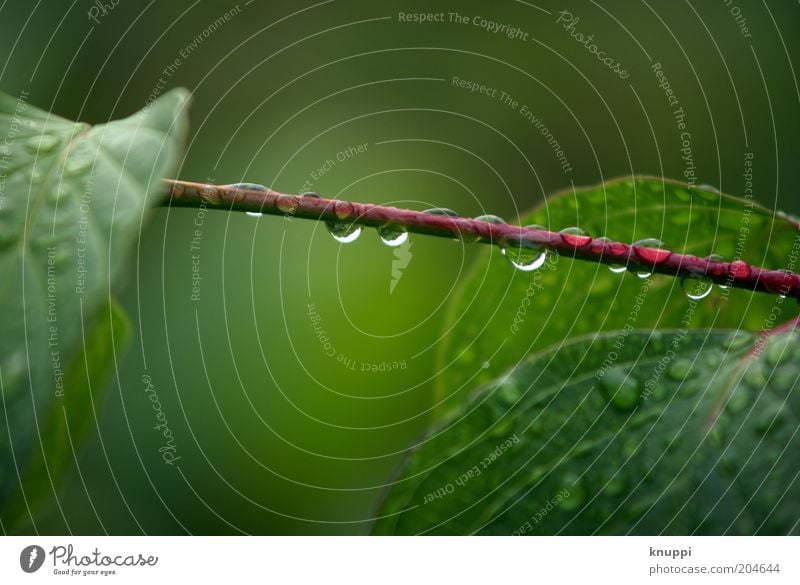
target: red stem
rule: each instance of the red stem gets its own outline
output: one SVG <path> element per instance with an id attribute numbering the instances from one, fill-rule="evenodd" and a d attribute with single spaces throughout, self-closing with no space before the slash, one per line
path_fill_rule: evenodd
<path id="1" fill-rule="evenodd" d="M 199 207 L 254 212 L 336 222 L 350 222 L 365 226 L 401 228 L 409 232 L 502 245 L 508 247 L 537 248 L 544 247 L 559 254 L 593 262 L 621 265 L 676 277 L 704 275 L 717 284 L 800 299 L 800 276 L 778 270 L 769 270 L 738 261 L 730 263 L 615 242 L 599 240 L 504 224 L 495 224 L 462 217 L 430 214 L 425 212 L 353 202 L 284 194 L 274 191 L 249 190 L 228 186 L 218 186 L 167 179 L 168 205 L 179 207 Z"/>

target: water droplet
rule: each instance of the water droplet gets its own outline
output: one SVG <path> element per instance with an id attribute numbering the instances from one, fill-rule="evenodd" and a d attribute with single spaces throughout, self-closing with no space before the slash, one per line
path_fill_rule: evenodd
<path id="1" fill-rule="evenodd" d="M 606 396 L 614 407 L 623 411 L 629 411 L 634 409 L 638 405 L 641 393 L 638 380 L 621 367 L 615 367 L 605 372 L 607 373 L 600 379 L 600 386 Z"/>
<path id="2" fill-rule="evenodd" d="M 719 367 L 723 360 L 723 356 L 722 352 L 712 351 L 707 353 L 706 362 L 709 368 L 715 369 Z"/>
<path id="3" fill-rule="evenodd" d="M 792 335 L 778 335 L 768 339 L 765 353 L 765 357 L 768 364 L 772 366 L 776 366 L 784 359 L 788 358 L 792 353 L 792 343 L 794 340 Z"/>
<path id="4" fill-rule="evenodd" d="M 748 364 L 742 378 L 750 387 L 758 391 L 759 391 L 767 384 L 767 379 L 764 370 L 759 362 L 751 360 Z"/>
<path id="5" fill-rule="evenodd" d="M 349 224 L 342 222 L 326 222 L 329 231 L 335 240 L 341 243 L 350 243 L 356 240 L 361 235 L 362 227 L 355 224 Z"/>
<path id="6" fill-rule="evenodd" d="M 687 297 L 693 300 L 700 300 L 706 298 L 710 294 L 713 289 L 713 283 L 708 277 L 701 275 L 693 275 L 691 276 L 686 276 L 681 279 L 681 285 Z"/>
<path id="7" fill-rule="evenodd" d="M 482 215 L 474 218 L 475 220 L 498 225 L 502 225 L 506 223 L 503 219 L 495 215 L 488 214 L 486 215 Z M 506 253 L 504 246 L 499 246 L 502 254 Z M 482 236 L 478 236 L 478 240 L 484 237 Z M 491 236 L 487 236 L 486 239 L 491 239 Z M 472 234 L 469 234 L 469 237 L 472 238 Z"/>
<path id="8" fill-rule="evenodd" d="M 226 188 L 242 190 L 263 191 L 270 191 L 270 189 L 263 185 L 255 183 L 235 183 L 231 184 L 225 185 Z M 262 217 L 264 213 L 253 211 L 247 211 L 246 214 L 251 217 L 258 218 Z"/>
<path id="9" fill-rule="evenodd" d="M 648 238 L 635 242 L 632 247 L 634 251 L 639 258 L 646 263 L 652 265 L 660 264 L 666 262 L 672 254 L 670 250 L 666 249 L 666 244 L 658 239 L 652 238 Z"/>
<path id="10" fill-rule="evenodd" d="M 715 194 L 721 194 L 721 193 L 720 189 L 712 185 L 708 184 L 701 184 L 697 186 L 697 189 L 706 191 Z"/>
<path id="11" fill-rule="evenodd" d="M 691 359 L 685 358 L 677 358 L 671 365 L 667 371 L 668 376 L 674 380 L 680 382 L 696 377 L 697 372 Z"/>
<path id="12" fill-rule="evenodd" d="M 446 208 L 434 208 L 423 211 L 428 214 L 444 216 L 453 217 L 459 217 L 458 213 L 450 209 Z M 459 241 L 459 237 L 454 237 L 452 240 Z"/>
<path id="13" fill-rule="evenodd" d="M 39 136 L 35 136 L 28 139 L 25 143 L 26 148 L 33 153 L 42 154 L 51 152 L 54 149 L 60 144 L 60 139 L 51 135 L 43 135 Z"/>
<path id="14" fill-rule="evenodd" d="M 329 231 L 335 240 L 341 243 L 349 243 L 355 241 L 360 236 L 362 229 L 358 224 L 348 222 L 325 221 L 326 225 Z M 340 219 L 344 219 L 350 216 L 354 211 L 352 204 L 344 201 L 337 201 L 334 205 L 334 212 Z M 322 198 L 319 194 L 310 191 L 302 193 L 303 197 Z"/>
<path id="15" fill-rule="evenodd" d="M 513 378 L 508 378 L 503 381 L 498 390 L 499 397 L 505 402 L 512 405 L 518 401 L 522 394 L 520 387 L 516 380 Z"/>
<path id="16" fill-rule="evenodd" d="M 334 214 L 341 220 L 346 220 L 351 218 L 355 213 L 355 208 L 353 204 L 347 201 L 339 201 L 337 200 L 334 204 Z"/>
<path id="17" fill-rule="evenodd" d="M 473 218 L 477 221 L 481 221 L 494 224 L 505 224 L 506 222 L 501 218 L 495 215 L 487 214 L 483 215 Z"/>
<path id="18" fill-rule="evenodd" d="M 225 185 L 226 188 L 243 190 L 266 191 L 271 190 L 265 186 L 261 184 L 253 183 L 235 183 L 233 184 Z"/>
<path id="19" fill-rule="evenodd" d="M 611 264 L 607 267 L 612 273 L 617 274 L 624 273 L 627 269 L 625 265 L 615 264 Z M 594 239 L 594 243 L 601 242 L 604 244 L 614 244 L 613 240 L 607 237 L 600 237 Z"/>
<path id="20" fill-rule="evenodd" d="M 406 231 L 394 229 L 387 227 L 379 227 L 377 230 L 379 237 L 384 244 L 391 247 L 396 247 L 402 245 L 407 241 L 409 236 Z"/>
<path id="21" fill-rule="evenodd" d="M 729 272 L 731 276 L 735 279 L 742 279 L 746 278 L 750 275 L 751 271 L 750 267 L 744 261 L 739 260 L 732 262 L 729 266 Z"/>
<path id="22" fill-rule="evenodd" d="M 567 494 L 561 502 L 560 507 L 566 511 L 571 511 L 575 510 L 581 506 L 587 497 L 587 489 L 582 479 L 576 474 L 572 472 L 568 472 L 561 478 L 561 484 L 560 493 Z"/>
<path id="23" fill-rule="evenodd" d="M 284 213 L 284 214 L 291 215 L 295 213 L 300 204 L 299 200 L 295 197 L 290 195 L 282 195 L 278 197 L 276 204 L 277 209 Z"/>
<path id="24" fill-rule="evenodd" d="M 82 155 L 76 155 L 67 159 L 67 160 L 64 166 L 64 174 L 67 176 L 72 177 L 88 171 L 92 166 L 93 160 L 90 156 Z"/>
<path id="25" fill-rule="evenodd" d="M 536 270 L 543 266 L 547 258 L 547 252 L 542 247 L 530 248 L 511 246 L 512 247 L 502 249 L 502 253 L 506 255 L 512 265 L 519 270 L 527 272 Z"/>
<path id="26" fill-rule="evenodd" d="M 578 227 L 568 227 L 563 229 L 559 233 L 563 241 L 569 245 L 576 247 L 584 247 L 588 245 L 592 242 L 592 238 L 582 229 Z"/>
<path id="27" fill-rule="evenodd" d="M 489 361 L 484 361 L 481 366 L 483 370 L 484 369 L 488 369 L 490 366 L 491 365 Z"/>

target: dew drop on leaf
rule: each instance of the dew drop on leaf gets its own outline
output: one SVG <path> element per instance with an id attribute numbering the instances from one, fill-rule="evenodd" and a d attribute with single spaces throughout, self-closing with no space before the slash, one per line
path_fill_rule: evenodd
<path id="1" fill-rule="evenodd" d="M 60 143 L 60 139 L 51 135 L 42 135 L 38 136 L 35 136 L 28 139 L 25 144 L 26 149 L 32 152 L 41 154 L 48 153 L 55 149 Z"/>
<path id="2" fill-rule="evenodd" d="M 614 367 L 606 372 L 600 380 L 600 386 L 606 396 L 614 407 L 622 411 L 629 411 L 634 409 L 638 405 L 641 393 L 638 380 L 627 372 L 623 367 Z"/>
<path id="3" fill-rule="evenodd" d="M 670 365 L 667 371 L 667 375 L 672 379 L 679 382 L 695 377 L 697 372 L 691 359 L 685 358 L 678 358 Z"/>
<path id="4" fill-rule="evenodd" d="M 566 511 L 574 511 L 583 504 L 587 497 L 587 489 L 582 479 L 576 474 L 572 472 L 568 472 L 562 477 L 561 482 L 560 493 L 567 494 L 561 502 L 560 507 Z"/>
<path id="5" fill-rule="evenodd" d="M 66 162 L 64 168 L 64 174 L 69 177 L 72 177 L 88 171 L 91 167 L 93 163 L 93 159 L 91 157 L 84 155 L 77 155 L 69 158 Z"/>
<path id="6" fill-rule="evenodd" d="M 248 211 L 247 210 L 246 215 L 251 217 L 258 218 L 262 217 L 264 215 L 260 212 Z"/>
<path id="7" fill-rule="evenodd" d="M 497 391 L 501 399 L 506 403 L 513 404 L 518 401 L 522 394 L 519 384 L 514 378 L 507 377 L 500 385 Z"/>
<path id="8" fill-rule="evenodd" d="M 768 340 L 766 348 L 765 357 L 768 364 L 772 366 L 777 366 L 783 358 L 785 356 L 791 355 L 791 345 L 795 340 L 793 335 L 785 335 L 781 336 L 776 336 Z"/>
<path id="9" fill-rule="evenodd" d="M 745 332 L 738 331 L 732 334 L 722 342 L 722 346 L 730 351 L 737 351 L 744 348 L 753 343 L 753 339 L 751 335 Z"/>

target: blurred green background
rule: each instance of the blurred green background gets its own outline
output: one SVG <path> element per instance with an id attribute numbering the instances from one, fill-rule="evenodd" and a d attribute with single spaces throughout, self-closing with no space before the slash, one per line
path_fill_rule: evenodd
<path id="1" fill-rule="evenodd" d="M 220 183 L 259 182 L 285 192 L 316 191 L 326 196 L 417 208 L 448 206 L 467 216 L 490 212 L 511 219 L 555 190 L 637 172 L 682 179 L 686 165 L 674 116 L 651 65 L 659 61 L 686 116 L 698 181 L 742 196 L 745 154 L 753 152 L 755 197 L 767 206 L 800 213 L 800 175 L 797 171 L 800 93 L 793 65 L 800 57 L 800 7 L 794 3 L 623 1 L 585 2 L 304 2 L 106 2 L 44 0 L 35 4 L 18 0 L 0 5 L 0 89 L 11 94 L 29 90 L 31 103 L 66 117 L 95 123 L 128 115 L 171 86 L 193 90 L 192 129 L 180 179 Z M 315 223 L 182 209 L 158 209 L 147 224 L 118 294 L 134 325 L 135 337 L 121 357 L 97 412 L 97 429 L 79 452 L 76 468 L 27 530 L 45 533 L 199 533 L 366 534 L 377 504 L 407 450 L 430 422 L 445 303 L 478 250 L 438 238 L 413 237 L 407 266 L 393 278 L 394 251 L 368 232 L 353 244 L 340 245 Z M 150 376 L 175 439 L 177 464 L 165 464 L 158 450 L 163 444 L 142 378 Z M 631 74 L 622 80 L 556 21 L 563 9 L 580 19 L 572 24 Z M 442 13 L 444 22 L 406 22 L 401 14 Z M 483 21 L 520 28 L 516 39 L 491 31 Z M 459 86 L 454 77 L 488 87 L 484 93 Z M 193 300 L 193 261 L 199 266 L 199 293 Z M 523 106 L 542 121 L 538 128 L 523 116 Z M 552 141 L 565 153 L 560 162 Z"/>

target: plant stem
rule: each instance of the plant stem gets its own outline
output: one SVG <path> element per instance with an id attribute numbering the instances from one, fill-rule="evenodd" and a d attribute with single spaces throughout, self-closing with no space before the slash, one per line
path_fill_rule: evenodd
<path id="1" fill-rule="evenodd" d="M 175 207 L 202 207 L 232 211 L 256 212 L 332 222 L 352 223 L 373 227 L 388 227 L 422 234 L 498 245 L 509 248 L 547 249 L 561 255 L 594 262 L 627 266 L 632 269 L 678 277 L 706 277 L 716 284 L 800 299 L 800 277 L 787 272 L 752 266 L 742 261 L 728 262 L 703 259 L 693 256 L 641 247 L 624 243 L 578 237 L 549 231 L 502 224 L 496 224 L 463 217 L 431 214 L 419 211 L 339 200 L 283 194 L 275 191 L 248 190 L 230 186 L 220 186 L 167 179 L 167 205 Z"/>

